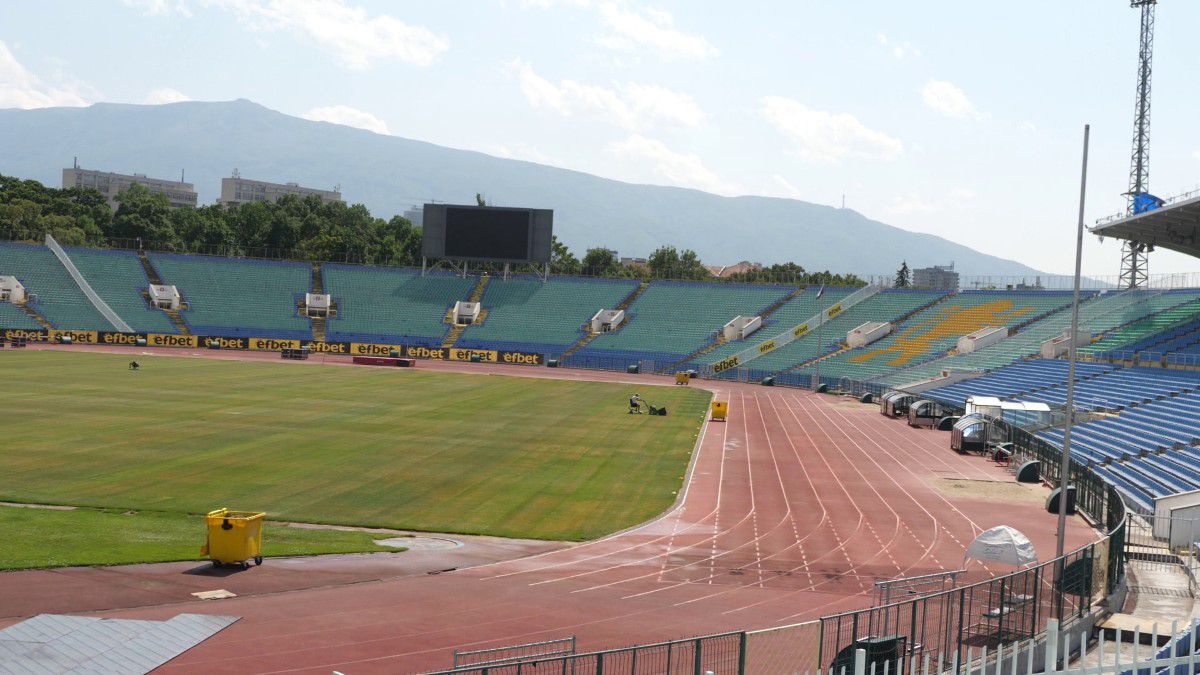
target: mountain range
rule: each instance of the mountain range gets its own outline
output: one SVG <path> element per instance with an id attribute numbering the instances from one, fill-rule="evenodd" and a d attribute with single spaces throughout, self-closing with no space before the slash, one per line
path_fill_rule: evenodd
<path id="1" fill-rule="evenodd" d="M 60 186 L 61 171 L 77 157 L 81 167 L 174 179 L 185 168 L 187 181 L 195 184 L 202 203 L 214 202 L 222 179 L 236 168 L 243 177 L 325 188 L 340 184 L 345 200 L 366 205 L 375 215 L 387 218 L 427 199 L 472 204 L 476 193 L 501 197 L 497 205 L 553 208 L 555 233 L 578 254 L 592 246 L 606 246 L 625 256 L 645 256 L 662 243 L 695 250 L 707 264 L 731 264 L 744 259 L 768 264 L 791 261 L 810 269 L 885 275 L 904 261 L 912 268 L 953 262 L 961 275 L 1033 276 L 1040 273 L 1020 263 L 986 254 L 937 236 L 907 231 L 866 217 L 857 212 L 790 199 L 758 196 L 725 197 L 692 189 L 628 183 L 575 171 L 290 116 L 246 100 L 223 102 L 183 102 L 160 105 L 96 104 L 86 107 L 0 110 L 0 172 Z"/>

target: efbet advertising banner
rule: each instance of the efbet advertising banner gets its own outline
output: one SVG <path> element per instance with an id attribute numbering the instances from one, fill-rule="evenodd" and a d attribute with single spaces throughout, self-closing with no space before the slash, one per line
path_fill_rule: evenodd
<path id="1" fill-rule="evenodd" d="M 285 349 L 300 349 L 302 345 L 302 340 L 286 339 L 256 338 L 249 338 L 247 348 L 256 351 L 281 351 Z"/>
<path id="2" fill-rule="evenodd" d="M 153 347 L 193 348 L 197 348 L 201 345 L 199 336 L 193 335 L 159 334 L 150 333 L 146 335 L 148 346 Z"/>
<path id="3" fill-rule="evenodd" d="M 70 339 L 73 343 L 80 344 L 97 344 L 98 338 L 98 331 L 92 331 L 60 330 L 54 329 L 49 331 L 49 337 L 51 341 L 58 341 L 65 337 Z"/>
<path id="4" fill-rule="evenodd" d="M 712 368 L 714 373 L 720 373 L 738 366 L 741 361 L 739 356 L 735 355 L 726 358 L 714 364 Z"/>
<path id="5" fill-rule="evenodd" d="M 48 332 L 44 330 L 16 329 L 0 329 L 0 337 L 5 339 L 20 338 L 24 338 L 31 341 L 43 340 L 47 337 Z"/>
<path id="6" fill-rule="evenodd" d="M 118 345 L 137 346 L 139 340 L 146 340 L 146 334 L 140 333 L 106 332 L 98 332 L 98 344 L 111 345 Z"/>
<path id="7" fill-rule="evenodd" d="M 351 343 L 341 342 L 301 341 L 301 347 L 307 347 L 311 353 L 318 354 L 351 354 Z"/>
<path id="8" fill-rule="evenodd" d="M 307 348 L 313 353 L 371 356 L 389 356 L 394 349 L 401 357 L 418 359 L 471 362 L 472 357 L 478 357 L 480 362 L 540 366 L 546 363 L 545 354 L 516 351 L 413 346 L 393 344 L 356 343 L 266 338 L 250 338 L 190 335 L 93 331 L 59 330 L 42 331 L 0 328 L 0 335 L 5 338 L 22 337 L 32 340 L 56 340 L 61 336 L 69 336 L 74 343 L 136 346 L 139 340 L 146 340 L 146 346 L 190 349 L 213 348 L 228 350 L 273 351 Z M 726 359 L 732 362 L 731 367 L 738 365 L 738 358 Z"/>

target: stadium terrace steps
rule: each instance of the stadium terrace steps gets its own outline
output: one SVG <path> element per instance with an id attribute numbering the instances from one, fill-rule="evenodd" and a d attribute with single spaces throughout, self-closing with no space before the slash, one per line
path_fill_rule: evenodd
<path id="1" fill-rule="evenodd" d="M 599 335 L 591 332 L 590 328 L 583 328 L 585 334 L 561 353 L 559 359 L 566 359 L 582 349 Z M 641 280 L 626 297 L 613 309 L 625 311 L 648 287 L 649 283 Z"/>
<path id="2" fill-rule="evenodd" d="M 321 270 L 321 263 L 317 262 L 312 265 L 310 285 L 310 293 L 316 295 L 320 295 L 324 294 L 324 289 L 323 276 Z M 327 333 L 327 317 L 310 317 L 313 339 L 322 342 L 326 341 Z"/>
<path id="3" fill-rule="evenodd" d="M 756 375 L 783 372 L 792 372 L 797 367 L 838 350 L 847 332 L 867 321 L 894 321 L 932 303 L 946 294 L 940 291 L 901 289 L 885 289 L 846 309 L 836 316 L 799 338 L 749 362 L 748 368 Z M 798 320 L 795 325 L 835 303 L 831 300 L 822 299 L 813 313 Z M 718 351 L 708 355 L 708 360 L 714 362 L 720 355 Z"/>
<path id="4" fill-rule="evenodd" d="M 824 359 L 822 374 L 832 377 L 868 380 L 899 369 L 940 358 L 955 348 L 959 338 L 989 326 L 996 326 L 1011 329 L 1033 317 L 1045 316 L 1066 306 L 1072 299 L 1071 293 L 1048 291 L 966 291 L 944 297 L 897 320 L 891 334 L 865 347 L 848 350 Z"/>
<path id="5" fill-rule="evenodd" d="M 761 315 L 764 310 L 793 292 L 794 287 L 788 286 L 729 283 L 705 283 L 678 281 L 653 281 L 629 308 L 625 325 L 619 330 L 599 336 L 573 356 L 624 361 L 652 360 L 660 364 L 673 363 L 706 345 L 729 320 L 738 315 Z"/>
<path id="6" fill-rule="evenodd" d="M 481 311 L 487 311 L 487 319 L 466 328 L 457 345 L 461 347 L 479 349 L 515 349 L 541 352 L 553 358 L 558 358 L 590 334 L 589 321 L 598 310 L 613 308 L 638 290 L 638 282 L 628 279 L 603 279 L 553 276 L 546 280 L 527 276 L 511 276 L 507 279 L 493 278 L 481 294 Z"/>
<path id="7" fill-rule="evenodd" d="M 138 251 L 138 257 L 148 280 L 151 285 L 164 285 L 161 277 L 149 259 L 144 251 Z M 175 332 L 181 334 L 190 334 L 190 330 L 180 314 L 179 311 L 170 309 L 161 309 L 171 322 L 175 329 Z M 144 293 L 144 299 L 148 304 L 153 305 L 148 288 Z M 185 309 L 186 305 L 181 302 L 181 309 Z"/>
<path id="8" fill-rule="evenodd" d="M 760 316 L 763 325 L 752 335 L 751 339 L 761 338 L 755 343 L 760 343 L 772 333 L 762 333 L 767 326 L 775 323 L 773 315 L 781 308 L 791 303 L 804 293 L 807 287 L 799 287 L 766 309 Z M 723 332 L 718 332 L 713 342 L 686 356 L 678 362 L 662 370 L 666 372 L 672 372 L 680 366 L 694 362 L 710 352 L 732 342 L 724 337 Z M 738 343 L 744 348 L 748 343 L 743 341 Z"/>
<path id="9" fill-rule="evenodd" d="M 239 337 L 262 337 L 284 339 L 311 339 L 311 322 L 297 311 L 298 300 L 311 285 L 311 265 L 302 263 L 156 253 L 150 253 L 150 259 L 166 283 L 177 286 L 189 305 L 183 317 L 193 333 Z"/>
<path id="10" fill-rule="evenodd" d="M 177 329 L 166 313 L 149 303 L 146 292 L 151 281 L 136 253 L 128 251 L 63 247 L 81 274 L 96 293 L 136 332 L 157 333 L 177 333 Z"/>
<path id="11" fill-rule="evenodd" d="M 945 369 L 978 370 L 990 370 L 1038 353 L 1043 342 L 1061 335 L 1070 329 L 1071 309 L 1066 307 L 995 344 L 968 354 L 957 354 L 936 359 L 914 366 L 897 370 L 878 377 L 873 381 L 894 386 L 931 379 Z M 1163 310 L 1199 298 L 1200 291 L 1126 291 L 1117 293 L 1107 293 L 1082 301 L 1080 307 L 1080 330 L 1101 334 Z"/>
<path id="12" fill-rule="evenodd" d="M 421 274 L 420 269 L 373 267 L 325 263 L 322 268 L 325 289 L 339 308 L 337 316 L 327 321 L 327 337 L 334 341 L 394 343 L 428 347 L 440 347 L 451 327 L 445 322 L 447 310 L 457 301 L 467 300 L 478 279 L 440 271 Z"/>
<path id="13" fill-rule="evenodd" d="M 46 246 L 4 242 L 0 246 L 0 275 L 11 275 L 18 279 L 31 297 L 27 302 L 28 306 L 53 327 L 62 329 L 112 331 L 112 326 L 95 308 L 54 254 Z"/>
<path id="14" fill-rule="evenodd" d="M 489 285 L 491 276 L 487 274 L 482 274 L 467 300 L 469 302 L 480 303 L 482 300 Z M 454 324 L 442 342 L 442 347 L 446 348 L 450 348 L 454 347 L 468 326 Z M 453 304 L 447 312 L 447 321 L 453 323 Z M 481 308 L 479 319 L 477 323 L 481 323 L 486 316 L 485 311 Z"/>
<path id="15" fill-rule="evenodd" d="M 49 324 L 36 314 L 32 308 L 7 302 L 0 302 L 0 327 L 9 329 L 32 330 L 49 329 Z"/>
<path id="16" fill-rule="evenodd" d="M 698 363 L 711 365 L 748 348 L 759 345 L 810 319 L 859 289 L 852 287 L 825 287 L 824 292 L 819 299 L 820 287 L 808 286 L 790 294 L 787 300 L 783 302 L 768 316 L 763 318 L 763 326 L 757 331 L 744 340 L 731 341 L 704 354 L 702 358 L 693 359 Z"/>
<path id="17" fill-rule="evenodd" d="M 1078 423 L 1073 428 L 1070 454 L 1078 461 L 1092 466 L 1143 510 L 1153 510 L 1154 498 L 1200 488 L 1200 385 L 1200 373 L 1083 362 L 1077 364 L 1076 405 L 1079 410 L 1113 410 L 1117 413 Z M 989 395 L 1018 400 L 1045 402 L 1053 406 L 1063 406 L 1069 365 L 1065 360 L 1034 359 L 999 368 L 983 376 L 923 392 L 924 396 L 960 407 L 968 395 Z M 1037 432 L 1037 436 L 1061 448 L 1065 432 L 1059 427 Z"/>
<path id="18" fill-rule="evenodd" d="M 1170 339 L 1170 333 L 1187 326 L 1200 318 L 1200 300 L 1194 300 L 1174 307 L 1170 307 L 1147 317 L 1110 331 L 1091 344 L 1080 348 L 1080 354 L 1095 356 L 1107 356 L 1106 352 L 1115 351 L 1127 352 L 1146 351 L 1157 351 L 1154 347 Z"/>

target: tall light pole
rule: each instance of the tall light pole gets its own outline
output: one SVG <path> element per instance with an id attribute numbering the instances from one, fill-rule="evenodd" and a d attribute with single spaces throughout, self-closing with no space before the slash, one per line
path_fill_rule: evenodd
<path id="1" fill-rule="evenodd" d="M 1149 191 L 1149 142 L 1151 99 L 1151 82 L 1156 0 L 1131 0 L 1130 7 L 1140 8 L 1139 59 L 1135 114 L 1127 208 L 1129 214 L 1134 213 L 1134 201 L 1137 196 Z M 1142 288 L 1148 284 L 1148 253 L 1151 248 L 1142 242 L 1130 240 L 1123 243 L 1119 285 L 1124 288 Z"/>
<path id="2" fill-rule="evenodd" d="M 1069 336 L 1069 367 L 1066 400 L 1068 420 L 1065 428 L 1060 470 L 1060 485 L 1056 558 L 1060 559 L 1059 565 L 1059 578 L 1061 578 L 1062 557 L 1065 551 L 1065 536 L 1069 486 L 1070 452 L 1071 433 L 1075 419 L 1074 402 L 1081 277 L 1081 266 L 1088 160 L 1090 125 L 1084 125 L 1083 152 L 1077 230 L 1074 283 L 1071 326 Z"/>

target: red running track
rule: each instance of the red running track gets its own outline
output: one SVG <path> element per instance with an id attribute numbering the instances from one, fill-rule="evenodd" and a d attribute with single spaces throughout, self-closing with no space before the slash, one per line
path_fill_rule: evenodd
<path id="1" fill-rule="evenodd" d="M 678 505 L 657 519 L 614 536 L 559 551 L 437 575 L 107 613 L 120 617 L 164 618 L 186 611 L 242 616 L 239 622 L 160 669 L 172 673 L 314 672 L 374 673 L 411 672 L 449 667 L 452 649 L 492 647 L 576 635 L 583 650 L 797 622 L 868 605 L 874 581 L 959 568 L 965 547 L 980 531 L 999 524 L 1014 524 L 1031 537 L 1044 560 L 1053 551 L 1055 519 L 1033 501 L 964 496 L 941 489 L 947 479 L 1013 482 L 1008 473 L 983 459 L 953 454 L 946 433 L 913 429 L 879 415 L 876 406 L 796 390 L 717 382 L 702 383 L 730 402 L 730 421 L 706 424 Z M 606 373 L 421 362 L 420 367 L 531 376 L 663 382 L 664 378 Z M 1076 519 L 1067 534 L 1072 548 L 1094 540 L 1098 534 Z"/>

